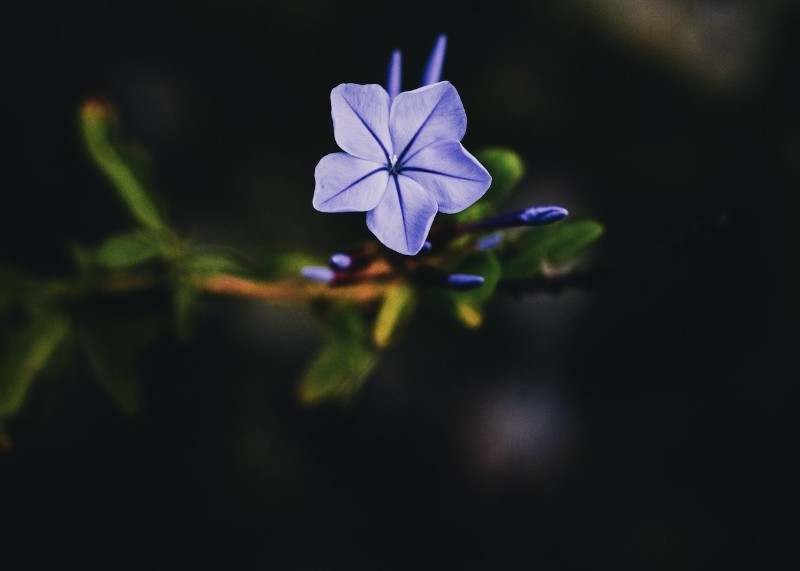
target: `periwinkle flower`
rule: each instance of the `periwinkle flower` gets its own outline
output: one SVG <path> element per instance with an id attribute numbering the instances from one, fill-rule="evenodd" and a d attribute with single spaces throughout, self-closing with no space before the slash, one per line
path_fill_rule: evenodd
<path id="1" fill-rule="evenodd" d="M 315 170 L 316 185 L 312 205 L 321 212 L 367 212 L 367 226 L 384 245 L 402 254 L 414 255 L 422 249 L 436 213 L 457 213 L 467 208 L 483 196 L 492 181 L 489 173 L 460 143 L 466 131 L 466 116 L 458 91 L 447 81 L 439 81 L 446 39 L 441 35 L 426 68 L 423 88 L 400 93 L 400 54 L 396 50 L 392 55 L 387 92 L 379 85 L 342 84 L 333 89 L 330 97 L 335 140 L 343 151 L 322 157 Z"/>

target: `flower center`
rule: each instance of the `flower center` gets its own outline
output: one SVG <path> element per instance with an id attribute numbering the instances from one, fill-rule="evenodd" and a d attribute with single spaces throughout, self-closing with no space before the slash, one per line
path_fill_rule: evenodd
<path id="1" fill-rule="evenodd" d="M 389 159 L 388 169 L 390 173 L 397 174 L 399 173 L 399 165 L 397 164 L 398 158 L 396 154 L 392 154 Z"/>

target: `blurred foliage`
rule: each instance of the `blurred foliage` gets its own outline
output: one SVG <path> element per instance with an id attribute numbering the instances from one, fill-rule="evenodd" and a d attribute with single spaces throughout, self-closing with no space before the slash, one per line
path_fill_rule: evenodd
<path id="1" fill-rule="evenodd" d="M 69 330 L 69 321 L 61 314 L 43 314 L 31 317 L 30 321 L 13 334 L 11 341 L 5 349 L 4 358 L 0 367 L 0 421 L 8 418 L 17 413 L 23 404 L 34 380 L 44 371 L 59 348 L 66 340 Z"/>
<path id="2" fill-rule="evenodd" d="M 546 227 L 503 229 L 488 248 L 478 242 L 486 232 L 467 225 L 498 215 L 525 172 L 523 160 L 508 148 L 489 148 L 477 155 L 493 176 L 492 186 L 478 203 L 458 215 L 444 218 L 432 231 L 433 251 L 416 257 L 399 256 L 371 242 L 358 251 L 356 265 L 347 271 L 331 266 L 336 279 L 329 285 L 299 279 L 302 267 L 321 263 L 318 256 L 302 252 L 283 252 L 258 265 L 227 247 L 191 244 L 170 227 L 152 194 L 145 151 L 117 139 L 117 120 L 112 106 L 93 99 L 81 108 L 80 125 L 88 156 L 108 180 L 137 227 L 108 237 L 95 247 L 82 245 L 73 247 L 76 275 L 68 279 L 40 280 L 0 263 L 0 311 L 18 322 L 3 341 L 3 358 L 0 364 L 0 421 L 10 419 L 22 410 L 32 386 L 56 360 L 63 367 L 73 362 L 78 347 L 101 385 L 124 413 L 133 414 L 140 410 L 142 395 L 136 371 L 142 352 L 170 328 L 178 339 L 188 339 L 201 306 L 199 299 L 210 294 L 257 298 L 267 302 L 305 303 L 318 318 L 323 332 L 323 343 L 298 383 L 298 397 L 307 404 L 351 400 L 380 361 L 381 353 L 400 342 L 423 298 L 470 329 L 483 323 L 485 310 L 500 282 L 541 274 L 546 267 L 569 264 L 603 232 L 596 221 L 559 222 Z M 165 291 L 173 309 L 144 312 L 130 309 L 124 300 L 116 307 L 95 300 L 148 290 Z M 482 283 L 470 288 L 449 287 L 447 278 L 454 273 L 482 277 Z"/>
<path id="3" fill-rule="evenodd" d="M 324 320 L 326 337 L 321 350 L 315 358 L 301 380 L 299 390 L 300 397 L 304 402 L 312 403 L 333 398 L 346 401 L 354 395 L 378 362 L 379 354 L 369 335 L 369 328 L 362 318 L 358 307 L 350 303 L 334 309 Z"/>
<path id="4" fill-rule="evenodd" d="M 476 158 L 485 166 L 492 176 L 492 184 L 482 199 L 463 211 L 455 215 L 457 221 L 468 222 L 480 220 L 497 213 L 498 207 L 505 203 L 509 197 L 515 185 L 521 180 L 525 173 L 525 168 L 522 159 L 512 150 L 498 147 L 486 149 L 478 153 Z"/>
<path id="5" fill-rule="evenodd" d="M 509 246 L 507 255 L 503 258 L 502 275 L 507 278 L 518 278 L 529 277 L 547 265 L 558 266 L 567 263 L 603 234 L 603 226 L 593 220 L 579 220 L 577 221 L 565 221 L 560 224 L 530 229 L 521 235 Z"/>
<path id="6" fill-rule="evenodd" d="M 413 287 L 408 284 L 400 283 L 387 288 L 380 306 L 373 331 L 373 341 L 376 347 L 380 349 L 386 348 L 396 341 L 400 333 L 409 321 L 415 310 L 417 295 Z"/>

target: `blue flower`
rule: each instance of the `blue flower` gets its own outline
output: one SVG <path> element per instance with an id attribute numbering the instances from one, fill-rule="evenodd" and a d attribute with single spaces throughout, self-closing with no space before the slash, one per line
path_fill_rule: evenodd
<path id="1" fill-rule="evenodd" d="M 466 115 L 458 92 L 448 81 L 439 82 L 446 40 L 441 35 L 426 67 L 423 86 L 412 91 L 400 92 L 400 52 L 392 53 L 387 92 L 379 85 L 342 84 L 333 89 L 330 96 L 335 140 L 343 151 L 322 157 L 315 170 L 316 185 L 312 205 L 321 212 L 367 212 L 367 226 L 384 245 L 402 254 L 413 255 L 421 250 L 437 212 L 454 213 L 462 211 L 483 196 L 492 181 L 489 173 L 460 143 L 466 131 Z"/>

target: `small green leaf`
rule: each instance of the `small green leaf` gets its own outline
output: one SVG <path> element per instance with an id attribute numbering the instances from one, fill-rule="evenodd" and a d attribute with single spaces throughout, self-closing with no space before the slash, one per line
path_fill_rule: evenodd
<path id="1" fill-rule="evenodd" d="M 408 322 L 412 316 L 416 305 L 416 296 L 414 288 L 406 284 L 401 283 L 388 288 L 385 294 L 375 322 L 373 333 L 373 341 L 378 348 L 385 348 L 395 341 L 399 332 Z"/>
<path id="2" fill-rule="evenodd" d="M 482 198 L 478 201 L 466 209 L 454 215 L 453 218 L 456 222 L 462 223 L 483 220 L 490 217 L 494 214 L 495 210 L 491 204 Z"/>
<path id="3" fill-rule="evenodd" d="M 548 249 L 547 256 L 548 261 L 554 264 L 562 264 L 568 261 L 579 253 L 602 235 L 603 231 L 602 225 L 592 220 L 581 220 L 562 225 L 559 231 L 555 233 Z"/>
<path id="4" fill-rule="evenodd" d="M 514 278 L 529 276 L 538 273 L 545 262 L 557 265 L 565 263 L 569 261 L 603 234 L 603 225 L 591 220 L 560 221 L 549 226 L 528 229 L 514 242 L 511 254 L 503 262 L 503 277 Z"/>
<path id="5" fill-rule="evenodd" d="M 111 268 L 124 268 L 134 266 L 148 261 L 159 255 L 159 245 L 149 236 L 143 233 L 132 233 L 120 234 L 113 236 L 104 242 L 97 251 L 97 261 L 100 266 Z"/>
<path id="6" fill-rule="evenodd" d="M 238 275 L 248 273 L 247 268 L 237 259 L 232 255 L 225 253 L 194 252 L 190 254 L 185 258 L 184 263 L 185 268 L 191 275 L 198 276 L 207 276 L 219 274 L 234 274 Z"/>
<path id="7" fill-rule="evenodd" d="M 554 226 L 539 228 L 533 228 L 524 232 L 518 240 L 514 242 L 507 256 L 502 259 L 502 273 L 504 278 L 517 278 L 532 275 L 541 271 L 543 262 L 546 258 L 548 241 L 554 230 Z"/>
<path id="8" fill-rule="evenodd" d="M 151 318 L 133 318 L 123 322 L 109 319 L 94 323 L 93 327 L 82 331 L 81 342 L 94 372 L 101 385 L 124 412 L 130 415 L 138 412 L 140 404 L 140 387 L 136 371 L 136 359 L 140 353 L 156 336 L 158 329 L 158 320 Z"/>
<path id="9" fill-rule="evenodd" d="M 0 418 L 12 417 L 23 404 L 26 396 L 33 382 L 46 366 L 59 347 L 66 340 L 69 330 L 69 323 L 65 316 L 57 315 L 43 315 L 36 317 L 12 340 L 7 353 L 0 364 Z"/>
<path id="10" fill-rule="evenodd" d="M 483 219 L 495 214 L 501 205 L 506 202 L 513 189 L 525 174 L 525 166 L 520 156 L 510 149 L 497 147 L 486 149 L 476 154 L 478 161 L 488 170 L 492 177 L 492 183 L 485 195 L 476 203 L 464 211 L 456 215 L 456 219 L 460 222 L 468 222 Z"/>
<path id="11" fill-rule="evenodd" d="M 273 278 L 275 279 L 285 277 L 298 277 L 301 267 L 310 266 L 326 265 L 328 261 L 315 256 L 301 252 L 284 252 L 271 257 L 267 259 L 264 265 L 264 269 L 265 277 Z"/>
<path id="12" fill-rule="evenodd" d="M 483 322 L 483 312 L 482 308 L 477 306 L 468 300 L 454 300 L 454 314 L 463 325 L 470 329 L 477 329 Z"/>
<path id="13" fill-rule="evenodd" d="M 313 404 L 329 400 L 347 401 L 355 395 L 367 377 L 374 369 L 378 362 L 380 352 L 369 343 L 368 330 L 358 312 L 356 307 L 347 307 L 336 310 L 329 320 L 326 332 L 326 339 L 321 350 L 312 362 L 301 380 L 298 391 L 300 399 L 307 404 Z"/>
<path id="14" fill-rule="evenodd" d="M 145 185 L 137 174 L 137 167 L 127 162 L 111 141 L 110 131 L 115 119 L 112 108 L 108 105 L 96 100 L 91 100 L 84 104 L 80 113 L 80 124 L 83 138 L 90 156 L 98 168 L 105 174 L 132 215 L 142 226 L 154 230 L 163 228 L 164 224 L 158 211 L 145 189 Z"/>
<path id="15" fill-rule="evenodd" d="M 496 205 L 502 204 L 509 196 L 511 192 L 525 174 L 525 165 L 520 156 L 510 149 L 502 148 L 491 148 L 482 151 L 476 155 L 478 159 L 490 173 L 492 177 L 492 184 L 484 197 Z"/>

